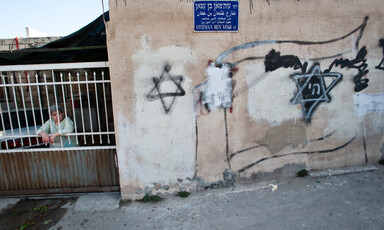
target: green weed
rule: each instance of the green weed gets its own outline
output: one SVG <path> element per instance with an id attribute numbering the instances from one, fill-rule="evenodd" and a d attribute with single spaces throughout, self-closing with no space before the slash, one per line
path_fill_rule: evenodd
<path id="1" fill-rule="evenodd" d="M 298 171 L 296 175 L 299 177 L 304 177 L 309 175 L 308 171 L 305 169 Z"/>
<path id="2" fill-rule="evenodd" d="M 155 203 L 160 201 L 163 200 L 160 196 L 156 195 L 146 195 L 140 200 L 138 200 L 144 203 L 152 202 L 156 202 Z"/>
<path id="3" fill-rule="evenodd" d="M 39 212 L 37 211 L 44 212 L 48 210 L 48 207 L 46 206 L 40 206 L 42 207 L 37 207 L 32 209 L 33 212 Z"/>
<path id="4" fill-rule="evenodd" d="M 177 193 L 179 194 L 178 195 L 183 198 L 185 198 L 189 196 L 191 194 L 189 192 L 185 191 L 181 191 Z"/>
<path id="5" fill-rule="evenodd" d="M 47 225 L 51 223 L 53 221 L 49 219 L 49 220 L 44 221 L 43 224 L 43 225 Z"/>

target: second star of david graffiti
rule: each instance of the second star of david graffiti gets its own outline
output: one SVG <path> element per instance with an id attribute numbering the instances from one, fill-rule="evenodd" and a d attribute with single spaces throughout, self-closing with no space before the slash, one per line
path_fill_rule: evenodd
<path id="1" fill-rule="evenodd" d="M 342 78 L 342 74 L 334 72 L 322 73 L 319 65 L 317 62 L 308 73 L 304 74 L 298 74 L 293 76 L 293 78 L 297 87 L 297 91 L 295 97 L 291 101 L 292 104 L 301 104 L 303 115 L 303 117 L 306 122 L 310 122 L 313 113 L 320 103 L 324 102 L 328 102 L 332 99 L 328 94 L 332 89 Z M 325 76 L 326 77 L 334 78 L 333 80 L 327 87 L 324 80 Z"/>

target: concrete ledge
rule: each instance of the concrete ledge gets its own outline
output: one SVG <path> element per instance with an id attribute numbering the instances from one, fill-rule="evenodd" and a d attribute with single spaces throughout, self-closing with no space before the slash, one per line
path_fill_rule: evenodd
<path id="1" fill-rule="evenodd" d="M 119 206 L 119 201 L 120 203 L 121 198 L 120 194 L 106 194 L 102 193 L 104 194 L 92 194 L 80 196 L 76 202 L 74 210 L 76 212 L 91 212 L 89 213 L 96 212 L 104 212 L 116 210 Z"/>
<path id="2" fill-rule="evenodd" d="M 322 177 L 340 175 L 352 173 L 362 172 L 369 171 L 373 171 L 379 169 L 375 166 L 362 166 L 360 167 L 355 167 L 336 169 L 330 169 L 321 171 L 317 171 L 309 172 L 309 176 L 312 177 Z"/>
<path id="3" fill-rule="evenodd" d="M 11 208 L 17 204 L 21 199 L 11 198 L 1 198 L 0 201 L 0 214 L 1 214 L 7 210 L 7 209 Z"/>

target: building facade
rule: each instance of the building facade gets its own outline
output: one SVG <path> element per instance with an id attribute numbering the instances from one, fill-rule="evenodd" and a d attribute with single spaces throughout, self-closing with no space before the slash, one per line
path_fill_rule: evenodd
<path id="1" fill-rule="evenodd" d="M 234 183 L 257 180 L 274 176 L 291 176 L 301 169 L 316 170 L 374 164 L 380 159 L 384 151 L 383 120 L 384 105 L 384 30 L 382 26 L 384 13 L 380 0 L 356 1 L 341 0 L 337 1 L 289 0 L 192 1 L 166 0 L 143 1 L 137 0 L 118 0 L 109 2 L 110 20 L 107 24 L 107 41 L 113 100 L 114 117 L 121 190 L 123 198 L 137 198 L 149 193 L 168 192 L 230 185 Z M 231 14 L 239 17 L 237 21 L 225 24 Z"/>

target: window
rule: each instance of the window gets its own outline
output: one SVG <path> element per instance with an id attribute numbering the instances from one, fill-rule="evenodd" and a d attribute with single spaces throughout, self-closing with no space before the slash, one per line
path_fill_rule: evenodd
<path id="1" fill-rule="evenodd" d="M 112 101 L 108 63 L 104 62 L 97 62 L 93 63 L 75 63 L 40 65 L 6 66 L 0 66 L 0 120 L 0 134 L 1 150 L 24 148 L 63 147 L 66 139 L 75 141 L 77 146 L 81 147 L 88 146 L 115 146 L 115 141 L 113 121 Z M 60 144 L 45 144 L 37 133 L 39 129 L 50 119 L 52 113 L 51 109 L 53 105 L 60 109 L 64 118 L 69 119 L 73 124 L 73 131 L 62 135 L 56 139 L 60 140 Z M 59 124 L 58 129 L 62 129 Z"/>

